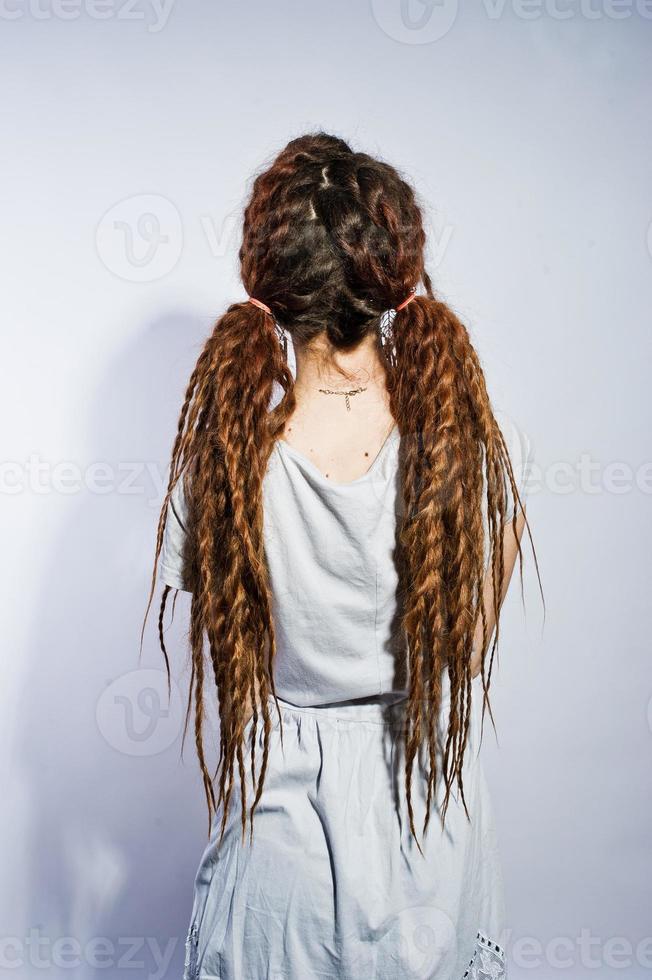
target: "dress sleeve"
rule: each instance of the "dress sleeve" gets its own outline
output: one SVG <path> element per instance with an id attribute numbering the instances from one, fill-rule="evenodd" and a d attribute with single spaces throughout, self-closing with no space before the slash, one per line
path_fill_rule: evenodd
<path id="1" fill-rule="evenodd" d="M 163 582 L 173 588 L 185 591 L 192 591 L 188 588 L 187 581 L 185 549 L 187 537 L 185 528 L 187 513 L 182 476 L 174 487 L 168 506 L 167 517 L 159 564 L 160 576 Z"/>
<path id="2" fill-rule="evenodd" d="M 526 500 L 529 490 L 529 484 L 534 458 L 534 448 L 531 440 L 521 427 L 507 414 L 501 411 L 494 414 L 504 436 L 510 456 L 516 484 L 522 505 L 526 507 Z M 509 481 L 507 487 L 507 493 L 506 522 L 511 522 L 515 514 L 515 501 Z"/>

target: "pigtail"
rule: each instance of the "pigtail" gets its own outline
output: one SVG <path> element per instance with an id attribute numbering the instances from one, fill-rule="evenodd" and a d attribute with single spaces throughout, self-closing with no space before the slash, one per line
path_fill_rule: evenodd
<path id="1" fill-rule="evenodd" d="M 406 509 L 398 537 L 408 583 L 402 622 L 407 645 L 409 688 L 404 735 L 406 796 L 411 829 L 414 834 L 410 776 L 423 740 L 427 750 L 427 805 L 423 830 L 425 834 L 439 772 L 446 787 L 440 816 L 443 823 L 455 783 L 468 817 L 463 780 L 463 760 L 468 740 L 471 711 L 471 653 L 477 622 L 482 618 L 484 638 L 482 655 L 483 711 L 487 704 L 493 659 L 499 635 L 500 589 L 504 574 L 503 547 L 508 485 L 519 499 L 508 449 L 493 413 L 480 364 L 465 327 L 446 304 L 434 297 L 429 278 L 424 274 L 425 293 L 396 315 L 392 328 L 396 362 L 390 388 L 395 417 L 410 420 L 409 430 L 402 434 L 405 450 L 401 476 Z M 483 599 L 486 546 L 494 585 L 495 636 L 491 651 L 487 653 L 487 627 Z M 443 744 L 439 744 L 437 724 L 442 700 L 443 670 L 448 674 L 450 693 L 448 727 Z"/>
<path id="2" fill-rule="evenodd" d="M 169 483 L 158 524 L 151 603 L 171 495 L 178 479 L 183 478 L 187 511 L 186 544 L 192 598 L 190 614 L 191 680 L 184 732 L 194 706 L 194 735 L 211 825 L 213 813 L 223 803 L 222 838 L 237 767 L 242 795 L 242 832 L 246 825 L 246 796 L 243 742 L 245 703 L 253 708 L 251 769 L 255 795 L 250 817 L 260 797 L 268 759 L 270 734 L 269 695 L 276 701 L 272 668 L 275 646 L 269 585 L 264 557 L 262 497 L 263 478 L 274 441 L 294 405 L 293 380 L 273 319 L 246 301 L 231 306 L 217 322 L 200 355 L 186 392 L 173 449 Z M 215 774 L 211 777 L 204 745 L 206 668 L 213 674 L 220 724 L 219 757 Z M 264 731 L 263 756 L 257 780 L 255 774 L 255 742 L 260 717 Z M 275 383 L 281 384 L 285 396 L 273 412 L 268 411 Z M 159 623 L 170 590 L 163 590 Z M 217 798 L 212 783 L 220 773 Z"/>

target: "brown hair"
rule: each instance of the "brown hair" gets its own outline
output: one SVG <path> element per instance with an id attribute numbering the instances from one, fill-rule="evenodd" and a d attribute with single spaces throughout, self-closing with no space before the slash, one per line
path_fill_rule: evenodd
<path id="1" fill-rule="evenodd" d="M 403 605 L 401 626 L 405 640 L 409 685 L 404 729 L 406 794 L 411 831 L 416 840 L 411 793 L 412 768 L 422 743 L 428 751 L 426 829 L 438 772 L 438 753 L 446 788 L 442 822 L 455 780 L 464 804 L 462 765 L 468 738 L 471 694 L 470 654 L 477 621 L 483 623 L 482 681 L 486 705 L 499 629 L 499 596 L 503 575 L 503 537 L 509 489 L 521 505 L 506 443 L 492 411 L 480 363 L 463 324 L 435 294 L 424 266 L 425 232 L 414 192 L 392 166 L 352 149 L 341 139 L 321 133 L 292 140 L 255 182 L 246 208 L 239 259 L 245 291 L 270 307 L 273 317 L 246 301 L 232 304 L 217 322 L 200 355 L 188 385 L 172 453 L 170 478 L 160 517 L 148 610 L 151 605 L 171 493 L 181 478 L 188 507 L 187 540 L 192 667 L 186 725 L 194 702 L 195 739 L 210 816 L 223 803 L 222 840 L 237 765 L 240 783 L 242 832 L 246 827 L 244 716 L 249 697 L 253 708 L 250 763 L 255 795 L 249 812 L 253 832 L 253 813 L 261 796 L 269 753 L 275 641 L 263 538 L 262 483 L 273 444 L 295 406 L 293 379 L 273 321 L 285 328 L 296 342 L 307 343 L 324 331 L 335 351 L 353 349 L 366 334 L 379 333 L 382 312 L 397 306 L 419 282 L 425 290 L 395 316 L 385 351 L 390 406 L 402 438 L 401 486 L 406 507 L 398 535 Z M 206 670 L 213 673 L 220 719 L 219 786 L 217 802 L 203 746 Z M 494 584 L 495 639 L 489 655 L 486 616 L 482 601 L 486 545 Z M 437 745 L 443 669 L 450 678 L 450 708 L 445 745 Z M 164 587 L 158 630 L 169 677 L 169 662 L 163 639 L 163 616 L 169 588 Z M 255 748 L 259 723 L 263 731 L 262 758 L 256 780 Z M 268 410 L 276 382 L 283 395 L 273 411 Z"/>

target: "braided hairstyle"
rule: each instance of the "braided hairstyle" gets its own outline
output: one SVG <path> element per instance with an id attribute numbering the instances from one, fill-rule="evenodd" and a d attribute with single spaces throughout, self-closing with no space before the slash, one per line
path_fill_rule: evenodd
<path id="1" fill-rule="evenodd" d="M 469 729 L 471 697 L 470 657 L 476 625 L 482 619 L 483 639 L 481 671 L 485 708 L 498 635 L 508 486 L 521 504 L 506 444 L 492 411 L 480 363 L 463 324 L 434 293 L 424 266 L 425 232 L 413 190 L 390 165 L 351 149 L 343 140 L 320 132 L 292 140 L 255 182 L 245 211 L 240 260 L 244 289 L 271 309 L 273 316 L 247 302 L 233 303 L 216 324 L 201 353 L 187 387 L 172 454 L 170 478 L 159 521 L 148 611 L 154 592 L 170 497 L 181 478 L 187 503 L 187 567 L 192 596 L 190 618 L 191 675 L 185 729 L 194 705 L 195 740 L 210 816 L 223 804 L 220 843 L 223 835 L 237 767 L 241 792 L 241 823 L 244 838 L 247 814 L 245 783 L 245 708 L 253 708 L 250 757 L 254 796 L 250 809 L 251 831 L 268 764 L 272 698 L 278 710 L 273 675 L 275 640 L 263 536 L 262 486 L 270 451 L 295 407 L 293 378 L 273 321 L 285 328 L 296 343 L 307 343 L 324 332 L 336 351 L 351 350 L 369 333 L 378 335 L 382 312 L 396 307 L 419 282 L 425 291 L 394 316 L 390 343 L 383 346 L 391 410 L 401 434 L 401 488 L 405 505 L 397 535 L 402 601 L 401 624 L 407 661 L 408 691 L 404 722 L 405 784 L 411 834 L 416 838 L 412 800 L 412 769 L 422 747 L 428 753 L 426 826 L 439 771 L 445 783 L 442 823 L 455 781 L 465 808 L 462 768 Z M 220 748 L 214 779 L 210 776 L 204 747 L 205 699 L 211 671 L 219 708 Z M 482 598 L 487 556 L 494 584 L 495 639 L 489 655 L 487 619 Z M 451 682 L 448 729 L 442 746 L 437 724 L 445 669 Z M 163 616 L 170 587 L 164 587 L 159 618 L 159 635 L 169 677 L 169 662 L 163 639 Z M 263 734 L 262 758 L 256 779 L 255 752 L 259 724 Z M 268 410 L 276 381 L 283 394 L 273 411 Z M 522 550 L 514 527 L 522 574 Z M 217 800 L 213 783 L 220 775 Z"/>

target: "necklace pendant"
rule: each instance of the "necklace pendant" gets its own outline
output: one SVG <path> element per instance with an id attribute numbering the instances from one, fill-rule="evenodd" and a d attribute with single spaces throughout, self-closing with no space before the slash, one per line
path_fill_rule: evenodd
<path id="1" fill-rule="evenodd" d="M 350 396 L 368 390 L 364 387 L 358 387 L 358 388 L 350 390 L 339 391 L 327 389 L 317 389 L 322 393 L 330 395 L 331 394 L 343 394 L 345 398 L 345 403 L 347 411 L 351 411 Z"/>

